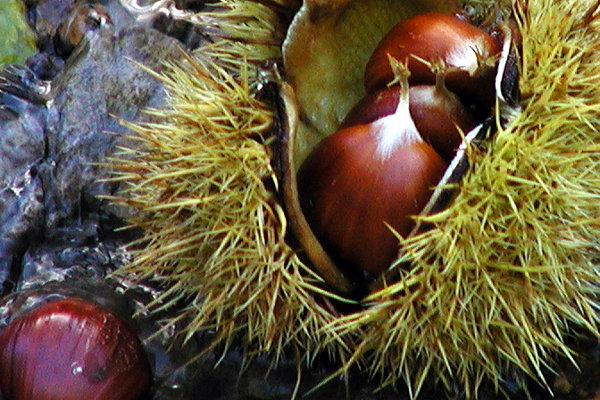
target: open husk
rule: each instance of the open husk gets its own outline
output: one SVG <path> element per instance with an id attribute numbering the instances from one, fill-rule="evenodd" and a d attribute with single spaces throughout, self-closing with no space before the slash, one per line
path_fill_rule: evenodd
<path id="1" fill-rule="evenodd" d="M 299 129 L 296 152 L 299 165 L 314 146 L 325 136 L 334 132 L 348 112 L 365 94 L 363 82 L 363 73 L 368 59 L 380 40 L 397 22 L 420 13 L 435 11 L 442 12 L 451 12 L 459 9 L 459 1 L 455 0 L 409 2 L 384 0 L 346 1 L 330 2 L 307 1 L 296 15 L 289 28 L 282 49 L 286 75 L 285 79 L 293 88 L 300 114 Z"/>
<path id="2" fill-rule="evenodd" d="M 129 221 L 146 232 L 131 264 L 119 273 L 164 282 L 165 292 L 151 307 L 158 308 L 184 302 L 180 319 L 190 318 L 185 335 L 213 328 L 217 333 L 215 344 L 240 344 L 253 352 L 272 354 L 275 361 L 288 349 L 297 347 L 307 363 L 324 351 L 340 364 L 339 374 L 356 365 L 379 377 L 383 385 L 405 380 L 414 397 L 428 378 L 475 397 L 481 382 L 488 381 L 499 387 L 503 376 L 531 376 L 545 383 L 544 371 L 560 356 L 573 356 L 567 342 L 572 327 L 598 337 L 598 243 L 600 236 L 600 84 L 600 27 L 596 0 L 546 0 L 474 1 L 466 5 L 479 12 L 478 20 L 512 15 L 522 39 L 520 55 L 520 111 L 507 120 L 498 107 L 494 136 L 477 146 L 466 146 L 470 165 L 458 185 L 454 199 L 444 210 L 417 218 L 433 228 L 400 241 L 401 256 L 394 268 L 397 277 L 369 295 L 353 312 L 342 314 L 333 305 L 340 301 L 353 302 L 331 288 L 306 260 L 287 230 L 292 221 L 283 209 L 272 144 L 284 122 L 277 118 L 285 108 L 273 93 L 275 87 L 299 87 L 297 75 L 272 66 L 282 64 L 281 48 L 290 18 L 300 5 L 295 1 L 228 0 L 201 19 L 222 37 L 160 76 L 170 94 L 170 108 L 150 111 L 161 124 L 128 124 L 138 145 L 123 150 L 122 158 L 113 162 L 117 179 L 127 185 L 117 200 L 141 211 Z M 328 119 L 313 118 L 310 95 L 297 93 L 297 108 L 300 139 L 310 144 L 332 131 L 351 100 L 337 102 Z M 305 7 L 328 5 L 336 22 L 354 2 L 306 1 Z"/>

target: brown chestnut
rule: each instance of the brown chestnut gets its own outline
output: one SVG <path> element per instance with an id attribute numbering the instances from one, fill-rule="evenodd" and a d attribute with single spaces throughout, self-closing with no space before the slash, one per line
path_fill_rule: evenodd
<path id="1" fill-rule="evenodd" d="M 150 366 L 137 335 L 126 322 L 109 311 L 95 304 L 76 298 L 67 298 L 48 302 L 13 320 L 0 335 L 0 385 L 3 396 L 9 400 L 134 400 L 148 388 L 151 380 Z"/>
<path id="2" fill-rule="evenodd" d="M 457 96 L 445 89 L 443 83 L 436 85 L 421 85 L 411 86 L 409 90 L 409 108 L 411 116 L 418 131 L 425 141 L 429 143 L 445 160 L 450 161 L 462 141 L 461 133 L 467 133 L 477 125 L 478 121 L 468 108 L 461 103 Z M 340 128 L 355 125 L 369 123 L 396 111 L 400 97 L 401 87 L 393 86 L 366 95 L 349 113 L 343 121 Z"/>
<path id="3" fill-rule="evenodd" d="M 442 60 L 448 68 L 445 78 L 448 88 L 469 103 L 479 104 L 484 101 L 486 106 L 493 104 L 494 95 L 495 63 L 501 49 L 499 42 L 486 32 L 455 16 L 436 13 L 429 13 L 415 16 L 401 22 L 392 28 L 380 42 L 372 54 L 365 69 L 364 81 L 367 92 L 373 92 L 386 86 L 395 78 L 388 57 L 392 57 L 403 63 L 407 62 L 411 74 L 410 84 L 435 84 L 436 76 L 429 64 Z"/>
<path id="4" fill-rule="evenodd" d="M 298 178 L 298 189 L 303 211 L 316 236 L 328 251 L 343 264 L 359 268 L 375 275 L 389 267 L 398 253 L 398 240 L 390 228 L 405 237 L 414 225 L 413 216 L 420 212 L 432 194 L 432 187 L 436 185 L 448 165 L 437 152 L 421 138 L 410 115 L 408 101 L 408 86 L 404 84 L 395 110 L 372 121 L 347 124 L 339 130 L 321 141 L 300 167 Z"/>

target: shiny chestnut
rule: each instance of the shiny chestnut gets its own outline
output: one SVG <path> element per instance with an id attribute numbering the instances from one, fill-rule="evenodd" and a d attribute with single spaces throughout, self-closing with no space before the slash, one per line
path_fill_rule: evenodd
<path id="1" fill-rule="evenodd" d="M 137 335 L 127 323 L 109 311 L 95 304 L 76 298 L 67 298 L 48 302 L 13 320 L 0 335 L 0 385 L 3 396 L 8 400 L 134 400 L 147 389 L 151 381 L 150 366 Z"/>
<path id="2" fill-rule="evenodd" d="M 436 85 L 418 85 L 409 87 L 409 106 L 410 114 L 421 137 L 428 143 L 447 161 L 451 160 L 462 141 L 463 135 L 475 127 L 479 122 L 470 110 L 462 104 L 457 96 L 445 89 L 443 83 Z M 389 115 L 395 112 L 401 97 L 401 88 L 397 86 L 392 86 L 367 95 L 351 110 L 342 123 L 340 128 L 356 125 L 370 123 L 384 116 Z"/>
<path id="3" fill-rule="evenodd" d="M 501 49 L 500 43 L 488 33 L 456 16 L 436 13 L 427 13 L 410 18 L 395 25 L 380 42 L 372 54 L 365 69 L 364 81 L 367 92 L 373 92 L 386 86 L 395 78 L 388 57 L 392 57 L 403 63 L 407 62 L 411 74 L 410 84 L 434 84 L 437 75 L 432 71 L 431 64 L 442 60 L 448 68 L 445 78 L 448 88 L 468 103 L 480 104 L 484 102 L 486 107 L 493 104 L 494 94 L 495 65 Z"/>
<path id="4" fill-rule="evenodd" d="M 332 269 L 323 252 L 332 260 L 339 270 L 346 272 L 356 280 L 363 280 L 355 271 L 362 271 L 374 277 L 388 269 L 398 257 L 400 240 L 398 236 L 406 238 L 416 230 L 425 228 L 416 226 L 415 216 L 441 205 L 440 198 L 432 198 L 435 188 L 447 171 L 464 137 L 490 115 L 495 96 L 495 66 L 501 47 L 491 35 L 455 16 L 432 13 L 411 18 L 396 25 L 374 51 L 365 69 L 366 95 L 352 108 L 335 133 L 322 140 L 298 169 L 297 189 L 303 224 L 308 225 L 315 240 L 304 229 L 298 230 L 309 258 L 327 272 Z"/>
<path id="5" fill-rule="evenodd" d="M 392 230 L 403 236 L 407 235 L 414 225 L 413 216 L 420 212 L 431 196 L 433 187 L 437 184 L 447 167 L 447 162 L 421 137 L 409 112 L 408 88 L 405 84 L 396 98 L 396 109 L 390 113 L 386 111 L 373 119 L 377 110 L 368 110 L 368 119 L 362 120 L 362 106 L 355 107 L 339 130 L 321 141 L 300 167 L 298 178 L 298 190 L 303 211 L 316 236 L 326 249 L 342 264 L 377 275 L 391 265 L 398 252 L 398 241 Z M 390 104 L 384 96 L 375 100 L 386 106 Z"/>

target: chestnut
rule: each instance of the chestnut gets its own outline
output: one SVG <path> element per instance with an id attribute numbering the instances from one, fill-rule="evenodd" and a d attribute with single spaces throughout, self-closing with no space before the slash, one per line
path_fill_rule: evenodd
<path id="1" fill-rule="evenodd" d="M 366 95 L 349 112 L 335 133 L 322 140 L 299 168 L 297 182 L 302 213 L 320 244 L 342 269 L 364 271 L 376 277 L 389 267 L 398 255 L 398 236 L 407 237 L 415 228 L 415 216 L 423 211 L 460 145 L 463 137 L 489 115 L 495 96 L 495 63 L 501 47 L 491 35 L 455 16 L 429 12 L 398 23 L 381 41 L 369 59 L 365 71 Z"/>
<path id="2" fill-rule="evenodd" d="M 409 87 L 409 106 L 410 114 L 418 131 L 423 138 L 427 142 L 447 161 L 451 160 L 462 141 L 461 133 L 467 133 L 478 124 L 478 120 L 468 108 L 462 104 L 456 95 L 446 89 L 442 83 L 435 85 L 418 85 Z M 349 113 L 342 122 L 340 128 L 373 122 L 377 119 L 395 112 L 399 102 L 401 87 L 393 86 L 366 95 Z"/>
<path id="3" fill-rule="evenodd" d="M 322 140 L 302 164 L 298 173 L 298 189 L 303 212 L 316 236 L 326 249 L 342 264 L 377 275 L 391 265 L 398 252 L 398 240 L 391 229 L 403 236 L 407 235 L 414 226 L 413 216 L 420 212 L 431 196 L 433 187 L 437 184 L 447 167 L 447 163 L 420 135 L 409 112 L 408 85 L 400 85 L 395 112 L 385 112 L 375 120 L 361 121 L 351 114 L 360 112 L 360 108 L 355 108 L 339 131 Z M 382 101 L 386 106 L 391 103 Z"/>
<path id="4" fill-rule="evenodd" d="M 0 335 L 0 386 L 3 396 L 9 400 L 134 400 L 150 386 L 151 378 L 150 366 L 137 335 L 126 322 L 109 311 L 93 303 L 77 298 L 66 298 L 48 302 L 13 320 Z"/>
<path id="5" fill-rule="evenodd" d="M 501 50 L 501 44 L 488 33 L 456 16 L 437 13 L 426 13 L 407 19 L 394 26 L 380 42 L 372 54 L 365 68 L 364 81 L 367 92 L 373 92 L 386 86 L 395 78 L 388 57 L 392 57 L 403 63 L 407 62 L 411 74 L 410 84 L 433 84 L 437 79 L 429 64 L 442 60 L 448 68 L 445 78 L 448 88 L 468 103 L 480 104 L 484 102 L 485 107 L 493 105 L 494 94 L 495 65 Z"/>

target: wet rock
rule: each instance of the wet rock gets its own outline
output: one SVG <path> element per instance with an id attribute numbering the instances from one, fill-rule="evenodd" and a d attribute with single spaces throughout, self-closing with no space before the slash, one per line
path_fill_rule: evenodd
<path id="1" fill-rule="evenodd" d="M 30 165 L 43 158 L 45 150 L 45 137 L 44 133 L 45 125 L 45 117 L 43 109 L 33 106 L 29 107 L 30 103 L 23 99 L 18 99 L 18 102 L 12 101 L 9 103 L 3 102 L 4 107 L 0 108 L 0 124 L 3 130 L 0 136 L 0 186 L 5 187 L 15 174 L 15 171 Z M 0 94 L 0 98 L 5 97 Z"/>
<path id="2" fill-rule="evenodd" d="M 60 282 L 76 277 L 83 277 L 99 280 L 104 279 L 107 271 L 110 271 L 121 265 L 118 259 L 114 259 L 113 254 L 117 253 L 117 244 L 102 240 L 94 230 L 90 223 L 88 223 L 86 228 L 92 228 L 87 230 L 80 225 L 75 227 L 66 227 L 55 232 L 52 238 L 46 238 L 44 242 L 31 244 L 23 256 L 21 272 L 18 279 L 16 290 L 20 291 L 42 286 L 49 282 Z"/>
<path id="3" fill-rule="evenodd" d="M 144 120 L 142 110 L 149 106 L 159 106 L 165 98 L 160 82 L 139 68 L 136 62 L 159 71 L 163 61 L 181 56 L 178 42 L 150 28 L 139 27 L 116 32 L 109 29 L 100 29 L 85 36 L 84 42 L 69 60 L 68 65 L 52 82 L 52 92 L 48 94 L 48 84 L 39 78 L 35 71 L 26 67 L 8 66 L 0 74 L 0 174 L 0 279 L 6 292 L 24 289 L 41 282 L 63 280 L 77 271 L 86 271 L 95 277 L 103 276 L 108 271 L 119 266 L 112 263 L 109 248 L 125 243 L 127 236 L 109 243 L 104 235 L 115 236 L 111 231 L 116 224 L 114 215 L 101 209 L 106 204 L 96 196 L 110 194 L 114 186 L 98 181 L 109 174 L 97 165 L 111 155 L 126 129 L 115 119 Z M 39 65 L 48 62 L 48 57 L 40 57 Z"/>
<path id="4" fill-rule="evenodd" d="M 3 294 L 13 290 L 19 278 L 21 270 L 20 262 L 23 254 L 31 242 L 39 235 L 41 226 L 43 222 L 43 190 L 41 182 L 34 167 L 29 168 L 25 167 L 18 170 L 0 191 L 0 277 L 3 287 Z"/>
<path id="5" fill-rule="evenodd" d="M 46 229 L 53 230 L 64 220 L 77 216 L 81 209 L 82 199 L 110 194 L 115 188 L 111 184 L 99 182 L 99 179 L 108 177 L 106 170 L 94 164 L 104 162 L 114 151 L 120 139 L 119 135 L 127 131 L 116 118 L 140 121 L 148 118 L 141 112 L 145 107 L 161 105 L 164 99 L 164 91 L 159 82 L 138 66 L 136 62 L 152 69 L 160 69 L 163 61 L 180 57 L 181 52 L 176 41 L 150 28 L 136 27 L 115 33 L 107 29 L 99 30 L 69 58 L 67 68 L 52 82 L 54 95 L 53 107 L 58 111 L 59 117 L 48 129 L 48 155 L 45 162 L 53 167 L 48 169 L 51 175 L 47 176 L 46 207 Z"/>
<path id="6" fill-rule="evenodd" d="M 134 27 L 151 27 L 169 36 L 178 40 L 188 49 L 195 49 L 205 38 L 199 26 L 191 23 L 187 20 L 189 16 L 202 7 L 204 2 L 198 1 L 185 2 L 182 6 L 171 0 L 162 0 L 148 3 L 142 1 L 140 5 L 136 0 L 106 0 L 102 1 L 68 0 L 30 0 L 27 15 L 28 22 L 38 37 L 38 48 L 44 53 L 66 59 L 77 44 L 82 36 L 97 29 L 104 24 L 110 24 L 115 32 Z"/>
<path id="7" fill-rule="evenodd" d="M 0 267 L 0 277 L 8 291 L 17 285 L 22 266 L 20 260 L 34 239 L 40 241 L 64 235 L 66 225 L 73 231 L 89 231 L 91 215 L 98 220 L 103 213 L 100 209 L 105 203 L 96 196 L 110 194 L 116 187 L 98 180 L 108 176 L 107 172 L 96 164 L 104 161 L 111 155 L 126 129 L 115 119 L 136 120 L 148 119 L 141 113 L 146 106 L 159 106 L 164 99 L 164 92 L 159 82 L 141 69 L 135 62 L 160 70 L 163 60 L 182 56 L 177 41 L 149 28 L 140 27 L 121 31 L 117 34 L 104 28 L 93 34 L 70 60 L 68 68 L 60 73 L 52 83 L 52 93 L 47 93 L 47 84 L 36 77 L 35 73 L 26 67 L 8 66 L 0 75 L 0 147 Z M 92 230 L 89 235 L 99 241 L 98 233 Z M 36 270 L 29 261 L 26 273 Z"/>
<path id="8" fill-rule="evenodd" d="M 41 52 L 35 54 L 26 61 L 27 65 L 38 78 L 42 80 L 49 81 L 53 79 L 57 74 L 65 68 L 65 61 L 61 58 L 45 52 Z"/>
<path id="9" fill-rule="evenodd" d="M 38 167 L 45 154 L 46 145 L 45 138 L 46 119 L 47 115 L 43 97 L 43 85 L 23 66 L 7 66 L 0 74 L 0 142 L 0 280 L 5 292 L 13 289 L 19 274 L 19 264 L 20 258 L 30 242 L 40 231 L 43 221 L 43 190 Z"/>
<path id="10" fill-rule="evenodd" d="M 47 126 L 48 112 L 46 105 L 47 95 L 47 86 L 36 78 L 26 66 L 9 65 L 0 72 L 0 124 L 2 131 L 0 138 L 0 187 L 17 194 L 23 191 L 24 174 L 30 170 L 30 177 L 38 175 L 34 168 L 45 155 L 46 149 L 45 131 Z"/>

